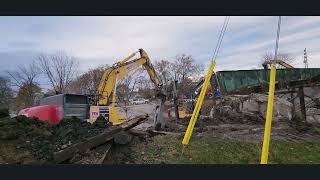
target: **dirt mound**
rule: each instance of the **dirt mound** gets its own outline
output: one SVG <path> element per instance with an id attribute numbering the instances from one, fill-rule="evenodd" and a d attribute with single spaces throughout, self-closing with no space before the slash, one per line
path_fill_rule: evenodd
<path id="1" fill-rule="evenodd" d="M 85 139 L 96 135 L 102 132 L 106 126 L 92 125 L 84 121 L 77 119 L 65 119 L 58 125 L 52 125 L 45 122 L 38 121 L 36 118 L 27 118 L 24 116 L 18 116 L 14 118 L 0 118 L 0 140 L 1 144 L 0 149 L 0 163 L 25 163 L 36 162 L 38 163 L 51 162 L 53 153 Z M 24 154 L 22 157 L 18 156 L 20 154 Z"/>
<path id="2" fill-rule="evenodd" d="M 5 108 L 6 109 L 1 109 L 0 107 L 0 118 L 7 117 L 9 116 L 9 110 Z"/>
<path id="3" fill-rule="evenodd" d="M 86 139 L 86 138 L 94 136 L 102 132 L 107 126 L 99 126 L 98 127 L 99 123 L 96 123 L 93 125 L 79 119 L 73 118 L 75 119 L 69 119 L 63 120 L 60 124 L 55 127 L 55 132 L 53 138 L 53 142 L 54 142 L 56 146 L 55 150 L 58 150 L 63 149 L 71 145 L 72 144 L 80 142 Z"/>

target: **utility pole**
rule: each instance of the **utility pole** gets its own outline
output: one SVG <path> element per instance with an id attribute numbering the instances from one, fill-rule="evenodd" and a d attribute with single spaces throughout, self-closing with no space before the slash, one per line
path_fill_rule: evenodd
<path id="1" fill-rule="evenodd" d="M 308 64 L 307 55 L 306 47 L 304 50 L 304 59 L 303 63 L 305 64 L 305 68 L 308 68 Z"/>
<path id="2" fill-rule="evenodd" d="M 175 78 L 173 82 L 172 81 L 173 85 L 173 95 L 174 103 L 175 115 L 175 119 L 176 123 L 178 122 L 179 118 L 179 111 L 178 104 L 179 106 L 178 99 L 178 95 L 177 90 L 178 80 L 176 79 L 176 75 L 175 73 Z"/>

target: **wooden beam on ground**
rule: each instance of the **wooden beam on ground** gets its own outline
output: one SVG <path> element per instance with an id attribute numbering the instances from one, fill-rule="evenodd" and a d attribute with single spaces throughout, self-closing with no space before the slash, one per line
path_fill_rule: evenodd
<path id="1" fill-rule="evenodd" d="M 132 119 L 120 124 L 119 126 L 123 129 L 121 130 L 127 130 L 132 128 L 136 126 L 147 119 L 150 116 L 147 114 L 139 116 L 138 116 Z"/>
<path id="2" fill-rule="evenodd" d="M 146 131 L 134 129 L 131 129 L 127 131 L 129 132 L 129 133 L 136 136 L 150 136 L 150 133 L 146 132 Z"/>
<path id="3" fill-rule="evenodd" d="M 132 128 L 136 126 L 140 123 L 148 118 L 148 117 L 147 113 L 146 115 L 138 116 L 119 125 L 109 127 L 102 133 L 96 136 L 89 138 L 85 141 L 75 144 L 61 151 L 54 153 L 53 158 L 55 163 L 60 163 L 64 161 L 69 159 L 78 153 L 82 153 L 92 148 L 107 142 L 108 141 L 112 140 L 114 135 L 119 132 L 123 130 L 127 130 Z"/>
<path id="4" fill-rule="evenodd" d="M 150 130 L 147 131 L 152 135 L 181 135 L 182 133 L 169 132 L 165 131 Z"/>
<path id="5" fill-rule="evenodd" d="M 299 87 L 299 91 L 298 91 L 300 102 L 300 106 L 302 118 L 305 122 L 306 120 L 306 110 L 305 106 L 304 93 L 303 87 Z"/>
<path id="6" fill-rule="evenodd" d="M 107 146 L 106 150 L 103 155 L 97 162 L 97 164 L 103 164 L 104 161 L 112 146 L 112 144 L 110 143 L 105 146 Z"/>
<path id="7" fill-rule="evenodd" d="M 288 94 L 291 93 L 289 94 L 296 93 L 296 91 L 294 90 L 281 90 L 279 91 L 275 91 L 275 94 Z"/>

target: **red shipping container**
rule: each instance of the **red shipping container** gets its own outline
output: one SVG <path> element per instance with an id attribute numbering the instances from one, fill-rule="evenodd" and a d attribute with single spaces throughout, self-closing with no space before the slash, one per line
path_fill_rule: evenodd
<path id="1" fill-rule="evenodd" d="M 59 124 L 60 122 L 63 118 L 63 106 L 61 105 L 41 105 L 43 106 L 39 106 L 23 109 L 19 111 L 18 115 L 23 115 L 27 117 L 36 117 L 41 121 L 46 121 L 51 124 Z"/>

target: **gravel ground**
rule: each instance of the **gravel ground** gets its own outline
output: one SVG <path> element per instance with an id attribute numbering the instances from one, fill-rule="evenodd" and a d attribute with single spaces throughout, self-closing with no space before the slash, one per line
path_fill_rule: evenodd
<path id="1" fill-rule="evenodd" d="M 135 129 L 144 130 L 148 129 L 148 128 L 152 127 L 153 123 L 154 113 L 154 109 L 156 105 L 155 103 L 151 102 L 152 103 L 137 105 L 133 105 L 127 106 L 127 110 L 128 119 L 132 118 L 136 116 L 145 114 L 149 114 L 149 116 L 148 120 L 145 121 L 139 125 L 135 127 Z M 124 113 L 123 109 L 122 112 L 123 113 Z"/>

